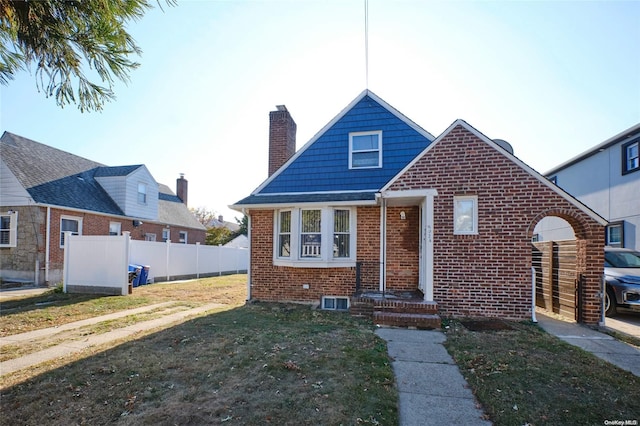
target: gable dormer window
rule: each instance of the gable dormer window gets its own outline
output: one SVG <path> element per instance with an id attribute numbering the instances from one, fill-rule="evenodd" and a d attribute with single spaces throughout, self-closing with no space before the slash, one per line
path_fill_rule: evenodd
<path id="1" fill-rule="evenodd" d="M 142 183 L 138 183 L 138 203 L 141 204 L 146 204 L 147 202 L 147 189 L 146 184 Z"/>
<path id="2" fill-rule="evenodd" d="M 378 168 L 382 167 L 382 131 L 370 131 L 368 132 L 354 132 L 349 134 L 349 169 Z"/>

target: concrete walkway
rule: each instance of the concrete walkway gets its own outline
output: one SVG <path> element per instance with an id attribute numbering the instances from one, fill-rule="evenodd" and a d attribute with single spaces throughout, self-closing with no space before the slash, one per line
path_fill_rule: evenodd
<path id="1" fill-rule="evenodd" d="M 186 319 L 227 305 L 216 303 L 212 303 L 195 308 L 164 315 L 159 318 L 134 324 L 108 332 L 89 336 L 81 340 L 69 340 L 55 346 L 17 358 L 0 362 L 0 376 L 37 365 L 41 363 L 64 357 L 85 350 L 90 347 L 121 339 L 140 332 L 168 326 L 182 321 Z M 32 342 L 40 338 L 49 337 L 58 333 L 79 328 L 85 326 L 157 309 L 173 304 L 173 301 L 124 311 L 67 324 L 62 326 L 38 330 L 0 338 L 0 346 L 11 344 L 19 344 L 25 342 Z"/>
<path id="2" fill-rule="evenodd" d="M 491 425 L 491 422 L 482 419 L 483 412 L 478 408 L 473 395 L 457 366 L 442 344 L 447 339 L 443 332 L 437 331 L 413 330 L 393 328 L 381 328 L 376 331 L 377 335 L 387 341 L 388 353 L 393 360 L 392 364 L 399 393 L 399 416 L 400 426 L 450 425 L 455 424 L 471 426 L 480 425 Z"/>
<path id="3" fill-rule="evenodd" d="M 625 370 L 632 372 L 635 376 L 640 376 L 640 350 L 633 346 L 618 340 L 611 336 L 597 331 L 590 328 L 573 322 L 563 321 L 541 313 L 536 313 L 538 321 L 538 325 L 548 333 L 556 336 L 568 343 L 581 348 L 592 353 L 600 358 Z"/>

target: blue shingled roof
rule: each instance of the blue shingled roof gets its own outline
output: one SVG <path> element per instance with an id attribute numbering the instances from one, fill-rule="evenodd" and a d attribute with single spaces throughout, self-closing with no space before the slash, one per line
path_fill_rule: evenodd
<path id="1" fill-rule="evenodd" d="M 125 215 L 118 206 L 102 187 L 95 179 L 95 173 L 103 167 L 99 167 L 77 174 L 65 177 L 29 188 L 27 190 L 34 200 L 38 203 L 48 204 L 87 210 L 116 215 Z"/>
<path id="2" fill-rule="evenodd" d="M 417 126 L 387 105 L 367 91 L 364 96 L 345 112 L 327 129 L 303 149 L 287 167 L 282 169 L 262 186 L 254 195 L 293 193 L 375 191 L 379 190 L 432 142 L 433 138 L 425 131 L 417 131 Z M 349 169 L 349 132 L 378 131 L 382 129 L 382 168 L 358 169 Z"/>

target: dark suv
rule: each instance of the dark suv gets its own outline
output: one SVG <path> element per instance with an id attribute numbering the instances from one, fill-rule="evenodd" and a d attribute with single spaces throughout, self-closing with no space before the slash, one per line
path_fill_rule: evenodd
<path id="1" fill-rule="evenodd" d="M 606 316 L 613 316 L 617 314 L 619 308 L 633 309 L 640 312 L 640 253 L 632 250 L 619 248 L 613 248 L 605 247 L 605 266 L 604 270 L 606 283 L 605 306 L 605 312 Z"/>

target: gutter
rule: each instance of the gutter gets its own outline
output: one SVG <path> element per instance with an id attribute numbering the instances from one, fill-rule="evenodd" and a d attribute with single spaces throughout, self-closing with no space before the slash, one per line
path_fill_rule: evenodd
<path id="1" fill-rule="evenodd" d="M 49 287 L 49 278 L 50 256 L 50 241 L 51 211 L 51 207 L 47 206 L 46 220 L 45 253 L 45 284 Z"/>

